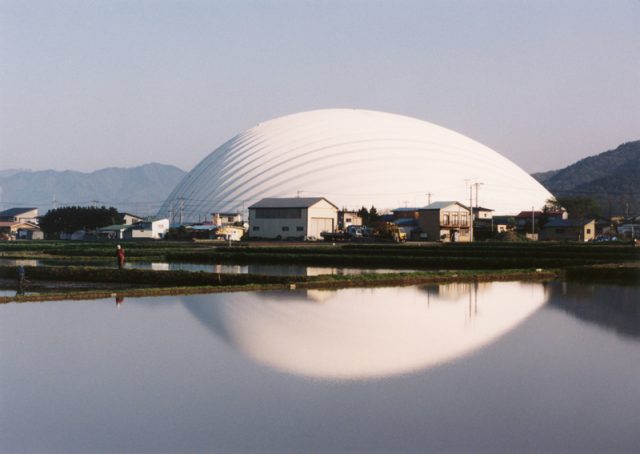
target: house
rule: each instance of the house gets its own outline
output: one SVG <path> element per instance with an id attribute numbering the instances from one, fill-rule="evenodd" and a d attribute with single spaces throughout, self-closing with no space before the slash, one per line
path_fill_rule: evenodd
<path id="1" fill-rule="evenodd" d="M 393 220 L 404 219 L 412 219 L 417 221 L 419 217 L 419 210 L 422 208 L 416 207 L 405 207 L 403 208 L 397 208 L 392 210 Z"/>
<path id="2" fill-rule="evenodd" d="M 401 233 L 404 234 L 405 238 L 412 240 L 419 240 L 421 231 L 418 223 L 420 208 L 418 207 L 406 207 L 402 208 L 397 208 L 392 210 L 392 222 L 396 225 Z"/>
<path id="3" fill-rule="evenodd" d="M 515 216 L 516 226 L 516 230 L 521 231 L 532 234 L 539 231 L 541 218 L 543 215 L 543 211 L 522 211 Z"/>
<path id="4" fill-rule="evenodd" d="M 357 226 L 361 226 L 363 223 L 362 217 L 355 211 L 350 211 L 343 209 L 338 212 L 338 217 L 337 226 L 339 230 L 346 230 L 350 225 Z"/>
<path id="5" fill-rule="evenodd" d="M 241 226 L 227 225 L 218 226 L 211 224 L 202 224 L 198 225 L 192 225 L 184 227 L 192 238 L 205 239 L 216 239 L 232 241 L 240 241 L 245 233 L 245 229 Z"/>
<path id="6" fill-rule="evenodd" d="M 235 212 L 231 212 L 229 213 L 212 213 L 212 220 L 213 218 L 212 224 L 216 226 L 241 225 L 243 222 L 243 217 L 241 213 Z"/>
<path id="7" fill-rule="evenodd" d="M 498 233 L 510 231 L 516 229 L 516 224 L 515 217 L 502 215 L 500 216 L 493 216 L 492 218 L 493 230 Z"/>
<path id="8" fill-rule="evenodd" d="M 111 225 L 103 227 L 97 229 L 97 233 L 100 238 L 111 239 L 124 239 L 124 233 L 131 225 L 126 223 L 124 224 L 119 224 Z"/>
<path id="9" fill-rule="evenodd" d="M 150 239 L 162 239 L 169 230 L 169 219 L 165 218 L 161 219 L 156 219 L 150 218 L 144 221 L 140 221 L 128 227 L 124 232 L 123 239 L 141 239 L 145 238 Z"/>
<path id="10" fill-rule="evenodd" d="M 488 208 L 480 207 L 474 207 L 473 210 L 473 214 L 474 220 L 488 220 L 492 219 L 494 210 Z"/>
<path id="11" fill-rule="evenodd" d="M 34 224 L 38 224 L 38 208 L 12 208 L 7 210 L 0 212 L 0 221 L 7 222 L 28 222 Z"/>
<path id="12" fill-rule="evenodd" d="M 443 201 L 441 202 L 434 202 L 419 210 L 419 216 L 418 223 L 421 230 L 426 235 L 426 239 L 433 241 L 454 242 L 468 242 L 471 240 L 470 227 L 470 218 L 471 214 L 468 207 L 456 201 Z"/>
<path id="13" fill-rule="evenodd" d="M 640 239 L 640 222 L 634 223 L 632 219 L 631 222 L 627 222 L 621 225 L 619 225 L 617 229 L 619 237 L 623 239 Z"/>
<path id="14" fill-rule="evenodd" d="M 132 225 L 136 223 L 144 220 L 144 218 L 130 213 L 124 212 L 126 213 L 120 213 L 121 217 L 122 217 L 123 221 L 122 221 L 124 225 Z"/>
<path id="15" fill-rule="evenodd" d="M 596 235 L 596 223 L 594 219 L 584 220 L 561 219 L 556 218 L 549 221 L 544 225 L 540 231 L 539 236 L 540 240 L 580 241 L 589 241 L 595 239 Z"/>
<path id="16" fill-rule="evenodd" d="M 23 239 L 34 240 L 39 240 L 44 238 L 43 233 L 38 225 L 30 222 L 8 221 L 0 221 L 0 238 L 7 240 Z"/>
<path id="17" fill-rule="evenodd" d="M 245 233 L 245 229 L 243 227 L 230 225 L 224 225 L 216 228 L 215 232 L 214 230 L 215 239 L 219 239 L 229 241 L 240 241 Z"/>
<path id="18" fill-rule="evenodd" d="M 276 239 L 294 238 L 299 239 L 319 239 L 322 232 L 332 232 L 337 228 L 338 208 L 322 196 L 314 198 L 265 198 L 249 207 L 250 236 L 255 238 Z"/>

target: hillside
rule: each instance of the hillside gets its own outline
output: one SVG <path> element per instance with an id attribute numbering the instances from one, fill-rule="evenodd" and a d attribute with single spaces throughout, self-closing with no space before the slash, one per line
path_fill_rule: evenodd
<path id="1" fill-rule="evenodd" d="M 563 169 L 531 175 L 557 197 L 570 196 L 590 197 L 598 201 L 603 216 L 622 215 L 627 214 L 627 208 L 630 215 L 640 214 L 640 140 L 622 144 L 615 149 L 598 154 L 581 160 Z"/>
<path id="2" fill-rule="evenodd" d="M 89 173 L 73 171 L 25 171 L 9 172 L 5 175 L 0 175 L 0 210 L 18 206 L 38 207 L 42 215 L 52 207 L 54 197 L 57 205 L 98 205 L 113 206 L 120 210 L 141 215 L 152 215 L 156 213 L 160 205 L 186 173 L 186 172 L 174 166 L 153 163 L 131 168 L 107 168 Z"/>

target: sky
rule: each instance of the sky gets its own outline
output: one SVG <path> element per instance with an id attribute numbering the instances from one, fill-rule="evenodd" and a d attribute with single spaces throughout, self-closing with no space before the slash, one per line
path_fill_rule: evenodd
<path id="1" fill-rule="evenodd" d="M 418 118 L 457 131 L 499 152 L 529 172 L 557 169 L 640 137 L 640 0 L 471 0 L 467 1 L 391 0 L 272 0 L 268 1 L 142 0 L 0 0 L 0 170 L 13 169 L 91 171 L 106 167 L 131 167 L 151 162 L 174 165 L 187 171 L 231 137 L 261 122 L 287 114 L 315 109 L 340 107 L 379 110 Z"/>

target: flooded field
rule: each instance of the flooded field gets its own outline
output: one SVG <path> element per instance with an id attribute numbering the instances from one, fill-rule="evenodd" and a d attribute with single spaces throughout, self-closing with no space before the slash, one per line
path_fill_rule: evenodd
<path id="1" fill-rule="evenodd" d="M 165 297 L 4 304 L 0 306 L 1 397 L 0 416 L 0 452 L 345 452 L 633 452 L 640 446 L 640 319 L 640 287 L 541 283 L 498 282 L 494 283 L 334 290 L 302 290 Z"/>

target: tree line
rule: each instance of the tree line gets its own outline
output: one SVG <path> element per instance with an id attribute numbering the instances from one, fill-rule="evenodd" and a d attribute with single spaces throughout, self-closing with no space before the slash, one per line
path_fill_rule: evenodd
<path id="1" fill-rule="evenodd" d="M 47 212 L 44 216 L 40 217 L 39 224 L 41 229 L 45 234 L 47 238 L 55 239 L 59 238 L 62 233 L 72 233 L 79 230 L 92 230 L 114 224 L 121 224 L 123 221 L 123 217 L 115 207 L 103 207 L 92 206 L 88 207 L 72 206 L 53 209 Z"/>

